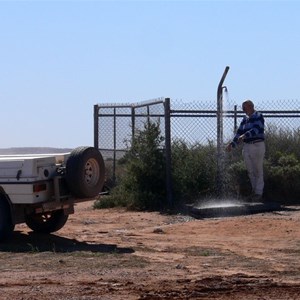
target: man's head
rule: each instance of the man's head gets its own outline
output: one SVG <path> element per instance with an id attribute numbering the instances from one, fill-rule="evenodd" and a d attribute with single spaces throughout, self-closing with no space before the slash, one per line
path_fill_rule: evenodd
<path id="1" fill-rule="evenodd" d="M 255 109 L 254 111 L 254 105 L 252 101 L 251 100 L 247 100 L 242 103 L 242 107 L 243 111 L 247 114 L 246 115 L 250 116 L 254 113 Z"/>

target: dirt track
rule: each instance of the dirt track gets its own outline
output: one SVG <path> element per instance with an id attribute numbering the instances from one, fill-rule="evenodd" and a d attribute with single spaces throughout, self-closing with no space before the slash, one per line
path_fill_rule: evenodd
<path id="1" fill-rule="evenodd" d="M 65 227 L 55 234 L 48 236 L 44 236 L 31 233 L 25 225 L 18 225 L 12 239 L 0 245 L 1 272 L 0 285 L 1 292 L 0 299 L 154 299 L 285 299 L 300 299 L 300 210 L 298 210 L 233 217 L 197 220 L 186 216 L 171 216 L 154 213 L 128 212 L 121 210 L 92 210 L 93 201 L 76 205 L 75 214 L 71 216 Z"/>

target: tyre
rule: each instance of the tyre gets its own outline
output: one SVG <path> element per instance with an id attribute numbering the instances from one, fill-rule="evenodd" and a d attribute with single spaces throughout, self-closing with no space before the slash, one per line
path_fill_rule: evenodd
<path id="1" fill-rule="evenodd" d="M 56 210 L 58 211 L 46 212 L 48 213 L 34 214 L 26 215 L 25 218 L 25 222 L 29 228 L 36 232 L 43 233 L 49 233 L 57 231 L 63 227 L 67 221 L 69 215 L 65 215 L 63 210 Z"/>
<path id="2" fill-rule="evenodd" d="M 12 233 L 14 229 L 15 225 L 12 219 L 11 214 L 11 210 L 10 206 L 6 200 L 1 196 L 0 199 L 0 241 L 7 239 Z"/>
<path id="3" fill-rule="evenodd" d="M 66 168 L 66 181 L 72 195 L 78 198 L 91 198 L 97 196 L 102 190 L 104 184 L 105 178 L 105 168 L 103 159 L 101 154 L 96 148 L 92 147 L 78 147 L 71 152 L 70 156 L 67 161 Z"/>

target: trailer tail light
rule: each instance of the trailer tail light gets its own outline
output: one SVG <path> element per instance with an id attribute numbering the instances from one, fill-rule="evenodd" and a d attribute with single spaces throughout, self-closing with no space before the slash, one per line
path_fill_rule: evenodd
<path id="1" fill-rule="evenodd" d="M 42 184 L 37 184 L 33 185 L 33 192 L 35 193 L 43 191 L 46 191 L 47 187 L 48 186 L 44 183 Z"/>

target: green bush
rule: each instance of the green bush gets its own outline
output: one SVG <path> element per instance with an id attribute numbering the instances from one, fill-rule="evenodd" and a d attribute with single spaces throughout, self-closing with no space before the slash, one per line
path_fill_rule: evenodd
<path id="1" fill-rule="evenodd" d="M 271 162 L 276 162 L 280 156 L 293 153 L 297 159 L 300 159 L 300 129 L 293 130 L 287 129 L 277 128 L 274 126 L 269 126 L 266 130 L 266 159 Z"/>
<path id="2" fill-rule="evenodd" d="M 100 201 L 96 201 L 95 207 L 99 208 L 119 206 L 124 206 L 131 209 L 146 210 L 159 210 L 168 207 L 166 191 L 166 170 L 165 157 L 161 147 L 165 139 L 161 136 L 159 122 L 146 122 L 141 130 L 137 130 L 133 140 L 128 143 L 128 153 L 117 163 L 116 180 L 116 185 L 109 196 L 102 197 Z M 209 141 L 206 145 L 196 144 L 190 145 L 181 140 L 174 140 L 172 144 L 172 166 L 173 202 L 177 207 L 204 198 L 216 196 L 217 153 L 216 145 Z M 266 131 L 266 154 L 264 162 L 264 172 L 265 186 L 264 195 L 266 199 L 279 201 L 287 203 L 294 203 L 299 201 L 300 183 L 300 130 L 289 131 L 270 127 Z M 225 156 L 225 166 L 223 175 L 225 196 L 231 195 L 239 197 L 245 196 L 251 192 L 251 187 L 247 172 L 242 156 L 241 146 Z"/>
<path id="3" fill-rule="evenodd" d="M 172 175 L 175 200 L 188 203 L 200 198 L 214 193 L 215 189 L 216 163 L 215 158 L 216 149 L 212 142 L 205 146 L 198 144 L 191 146 L 180 140 L 178 140 L 173 142 L 172 147 Z"/>
<path id="4" fill-rule="evenodd" d="M 239 162 L 232 163 L 227 169 L 225 185 L 226 187 L 226 193 L 227 195 L 231 195 L 234 197 L 242 197 L 250 194 L 251 190 L 251 186 L 250 182 L 244 161 L 237 161 Z"/>
<path id="5" fill-rule="evenodd" d="M 274 200 L 286 203 L 294 203 L 299 202 L 300 182 L 300 131 L 296 130 L 278 129 L 274 127 L 269 127 L 266 131 L 266 153 L 264 163 L 264 182 L 265 180 L 264 196 L 266 200 Z M 228 189 L 232 191 L 237 190 L 241 196 L 245 195 L 251 191 L 251 187 L 250 183 L 240 149 L 239 149 L 227 160 L 228 179 L 226 184 Z"/>
<path id="6" fill-rule="evenodd" d="M 293 130 L 287 129 L 279 129 L 274 126 L 270 126 L 266 131 L 266 147 L 265 170 L 265 186 L 264 193 L 266 198 L 270 200 L 275 200 L 286 203 L 292 203 L 299 202 L 300 180 L 300 167 L 299 163 L 300 159 L 300 129 Z"/>
<path id="7" fill-rule="evenodd" d="M 271 200 L 275 200 L 287 203 L 294 203 L 299 201 L 300 187 L 300 163 L 293 152 L 292 154 L 282 154 L 275 162 L 273 159 L 272 164 L 268 161 L 265 174 L 265 197 Z"/>
<path id="8" fill-rule="evenodd" d="M 166 206 L 166 171 L 164 154 L 161 146 L 164 139 L 161 135 L 159 122 L 149 122 L 144 123 L 143 130 L 136 130 L 133 140 L 129 142 L 128 151 L 124 158 L 119 163 L 119 167 L 123 169 L 122 176 L 118 178 L 118 183 L 117 187 L 113 189 L 111 195 L 107 196 L 106 205 L 114 206 L 119 205 L 125 206 L 131 209 L 144 210 L 158 210 Z M 96 204 L 100 206 L 101 204 Z"/>

